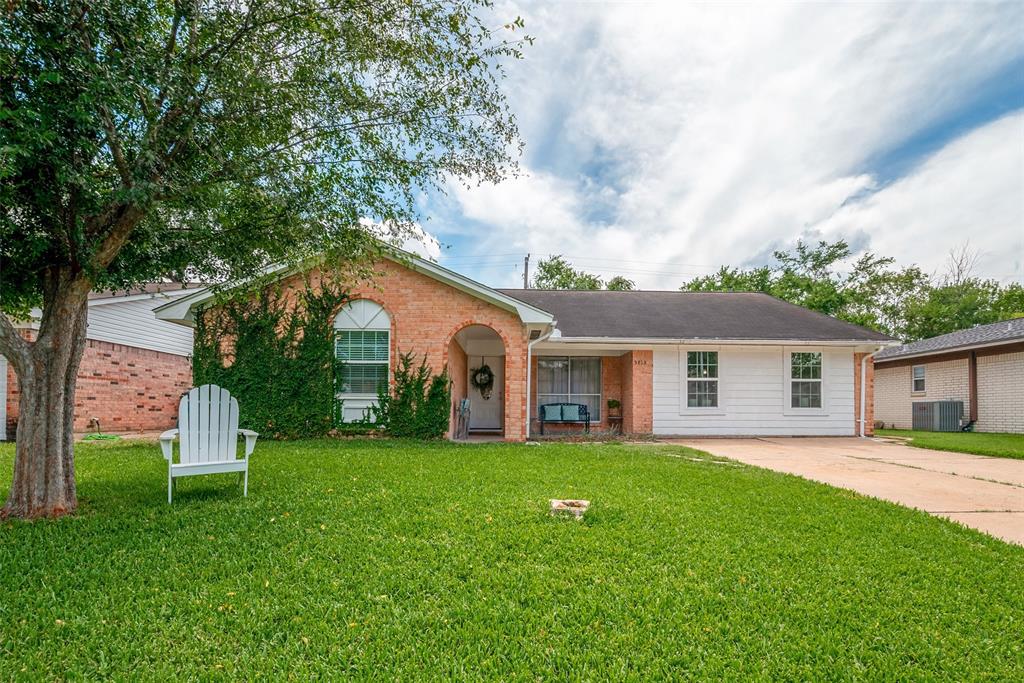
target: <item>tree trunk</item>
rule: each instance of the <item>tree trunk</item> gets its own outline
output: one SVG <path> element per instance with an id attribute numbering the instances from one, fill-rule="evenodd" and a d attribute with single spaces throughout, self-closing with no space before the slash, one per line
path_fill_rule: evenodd
<path id="1" fill-rule="evenodd" d="M 73 418 L 77 375 L 86 342 L 86 330 L 88 285 L 78 282 L 64 283 L 54 294 L 45 311 L 37 339 L 32 343 L 20 369 L 16 367 L 20 394 L 13 482 L 0 518 L 12 517 L 23 518 L 56 517 L 76 512 L 77 506 L 73 444 Z"/>

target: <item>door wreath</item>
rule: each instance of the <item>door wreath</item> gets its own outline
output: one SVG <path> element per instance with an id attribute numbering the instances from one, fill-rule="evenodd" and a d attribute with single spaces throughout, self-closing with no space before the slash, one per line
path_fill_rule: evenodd
<path id="1" fill-rule="evenodd" d="M 489 400 L 491 395 L 495 379 L 494 373 L 487 364 L 483 364 L 479 368 L 471 369 L 471 382 L 474 387 L 479 390 L 484 400 Z"/>

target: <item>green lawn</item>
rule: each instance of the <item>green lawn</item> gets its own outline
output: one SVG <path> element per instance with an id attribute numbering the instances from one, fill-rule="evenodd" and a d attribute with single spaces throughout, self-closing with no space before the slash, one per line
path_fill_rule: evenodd
<path id="1" fill-rule="evenodd" d="M 910 439 L 909 445 L 922 448 L 991 456 L 1024 459 L 1024 434 L 965 432 L 934 432 L 903 430 L 876 430 L 876 436 L 906 437 Z"/>
<path id="2" fill-rule="evenodd" d="M 676 678 L 851 679 L 1021 679 L 1024 675 L 1024 550 L 928 515 L 785 475 L 713 461 L 679 447 L 606 444 L 518 446 L 319 441 L 259 444 L 252 461 L 249 499 L 242 499 L 231 474 L 179 482 L 174 506 L 166 505 L 166 467 L 154 444 L 91 444 L 78 447 L 82 513 L 72 520 L 0 524 L 0 679 L 290 677 L 410 679 L 655 679 Z M 582 522 L 553 519 L 546 513 L 549 497 L 588 497 L 594 505 Z M 0 446 L 0 493 L 7 495 L 13 448 Z"/>

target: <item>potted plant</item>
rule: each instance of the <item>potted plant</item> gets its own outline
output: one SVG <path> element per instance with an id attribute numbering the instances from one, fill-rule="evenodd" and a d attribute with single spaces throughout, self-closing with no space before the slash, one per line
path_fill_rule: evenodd
<path id="1" fill-rule="evenodd" d="M 609 399 L 607 402 L 608 413 L 609 417 L 616 418 L 621 417 L 621 402 L 616 399 Z"/>

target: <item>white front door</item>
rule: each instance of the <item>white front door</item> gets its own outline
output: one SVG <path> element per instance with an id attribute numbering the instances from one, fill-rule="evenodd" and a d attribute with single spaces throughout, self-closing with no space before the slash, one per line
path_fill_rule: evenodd
<path id="1" fill-rule="evenodd" d="M 469 358 L 467 384 L 470 403 L 470 422 L 469 429 L 474 430 L 501 430 L 503 426 L 504 380 L 504 356 L 478 356 Z M 488 399 L 484 398 L 480 390 L 473 383 L 473 371 L 479 368 L 485 363 L 494 374 L 494 382 Z"/>

